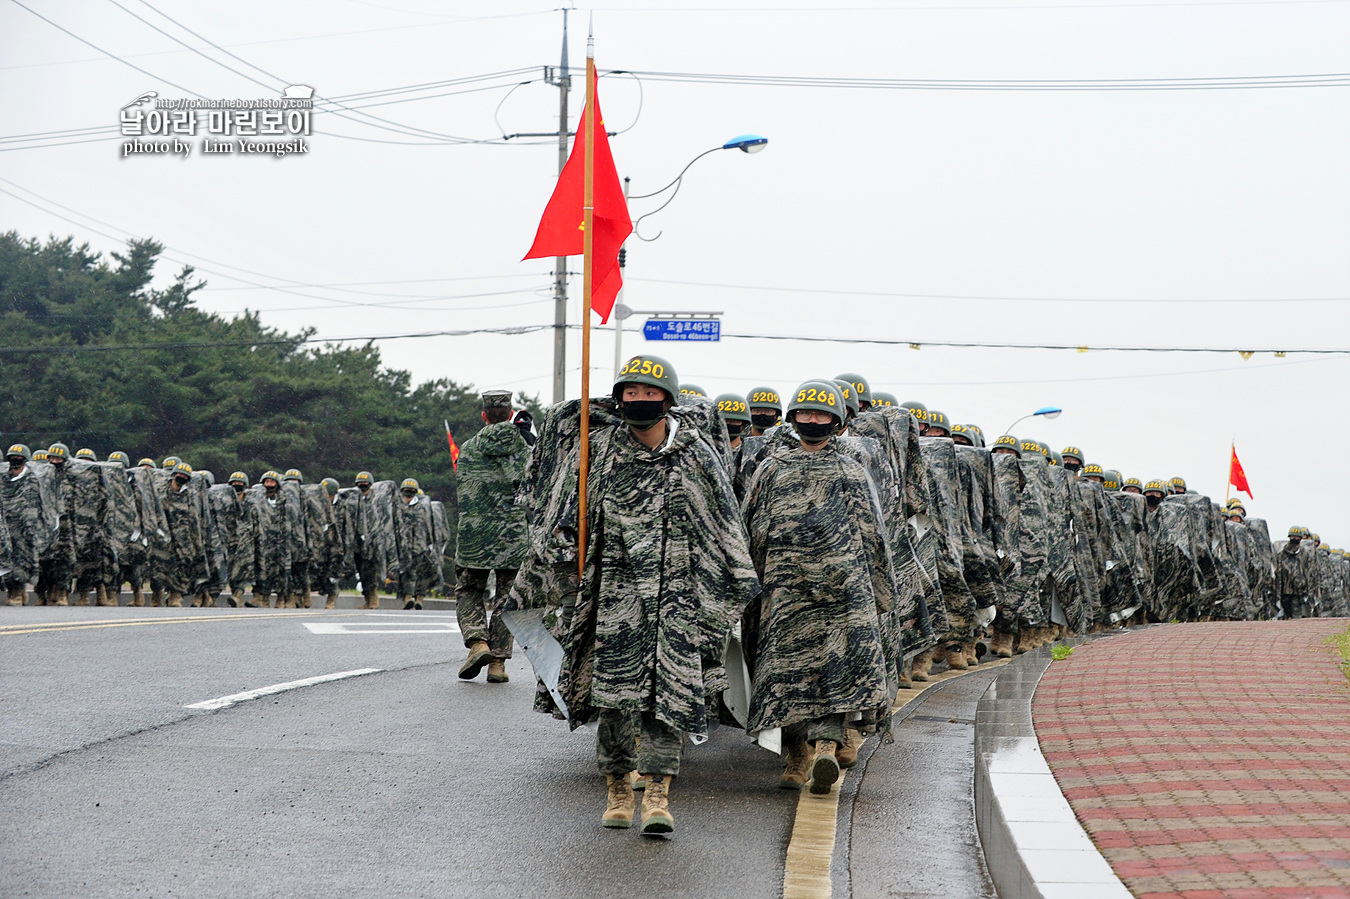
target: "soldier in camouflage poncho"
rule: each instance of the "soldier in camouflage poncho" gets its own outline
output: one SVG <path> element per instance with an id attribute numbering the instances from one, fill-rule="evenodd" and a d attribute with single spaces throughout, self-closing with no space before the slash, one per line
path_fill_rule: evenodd
<path id="1" fill-rule="evenodd" d="M 337 479 L 329 477 L 324 479 L 311 490 L 306 488 L 307 494 L 311 494 L 311 503 L 322 507 L 322 511 L 314 509 L 315 514 L 321 514 L 327 528 L 324 557 L 314 568 L 312 578 L 314 584 L 322 587 L 325 595 L 325 609 L 335 609 L 339 590 L 339 580 L 351 572 L 353 561 L 356 505 L 340 500 L 341 489 Z"/>
<path id="2" fill-rule="evenodd" d="M 144 588 L 147 578 L 152 574 L 151 557 L 168 538 L 168 528 L 154 469 L 138 465 L 126 472 L 128 487 L 132 493 L 137 511 L 137 529 L 128 543 L 126 554 L 120 561 L 119 570 L 112 589 L 119 593 L 122 583 L 130 583 L 132 593 L 131 606 L 145 606 Z"/>
<path id="3" fill-rule="evenodd" d="M 1316 564 L 1316 551 L 1307 528 L 1296 526 L 1290 528 L 1287 541 L 1275 543 L 1276 571 L 1275 579 L 1279 606 L 1283 618 L 1317 617 L 1319 610 L 1320 588 Z"/>
<path id="4" fill-rule="evenodd" d="M 212 486 L 208 493 L 216 526 L 220 530 L 228 561 L 228 603 L 232 608 L 245 604 L 245 587 L 254 583 L 257 548 L 257 513 L 255 508 L 244 500 L 248 477 L 242 472 L 233 472 L 227 485 Z"/>
<path id="5" fill-rule="evenodd" d="M 508 591 L 525 556 L 526 507 L 516 502 L 530 452 L 519 428 L 512 423 L 511 391 L 493 390 L 481 394 L 484 428 L 463 444 L 456 469 L 457 495 L 460 509 L 458 541 L 455 556 L 457 619 L 468 654 L 458 673 L 461 679 L 474 679 L 486 664 L 488 683 L 508 682 L 504 661 L 512 656 L 513 640 L 502 619 L 494 612 L 490 625 L 488 615 Z M 489 600 L 488 579 L 495 572 L 494 600 Z"/>
<path id="6" fill-rule="evenodd" d="M 807 742 L 816 748 L 811 774 L 812 792 L 827 793 L 839 774 L 838 748 L 844 743 L 846 719 L 853 713 L 866 714 L 887 723 L 894 679 L 888 677 L 888 665 L 896 651 L 886 648 L 884 622 L 889 618 L 896 593 L 886 520 L 873 482 L 861 465 L 839 449 L 836 433 L 841 424 L 843 400 L 827 381 L 804 383 L 788 404 L 788 415 L 800 437 L 797 446 L 779 446 L 763 461 L 749 485 L 745 506 L 751 556 L 763 582 L 756 668 L 748 731 L 782 726 L 787 765 L 780 784 L 799 788 L 806 783 Z"/>
<path id="7" fill-rule="evenodd" d="M 565 613 L 564 656 L 558 687 L 573 727 L 598 718 L 597 760 L 610 785 L 605 826 L 630 826 L 634 801 L 625 776 L 635 768 L 648 777 L 643 807 L 643 833 L 665 833 L 674 828 L 668 805 L 669 780 L 678 773 L 681 733 L 705 734 L 708 729 L 708 700 L 727 683 L 722 658 L 732 625 L 759 589 L 722 453 L 707 432 L 718 421 L 711 404 L 675 405 L 679 388 L 668 362 L 646 355 L 627 362 L 616 381 L 614 400 L 590 400 L 591 460 L 588 494 L 586 572 L 571 615 Z M 567 556 L 574 553 L 578 517 L 576 461 L 577 402 L 551 409 L 531 463 L 531 549 L 513 587 L 509 602 L 520 607 L 551 608 L 569 605 Z"/>
<path id="8" fill-rule="evenodd" d="M 1271 541 L 1267 524 L 1263 518 L 1244 518 L 1243 525 L 1251 535 L 1248 579 L 1253 591 L 1255 604 L 1258 609 L 1256 619 L 1270 619 L 1275 618 L 1278 606 L 1275 583 L 1275 552 Z"/>
<path id="9" fill-rule="evenodd" d="M 74 505 L 74 484 L 69 475 L 68 466 L 71 460 L 68 448 L 61 442 L 48 447 L 46 464 L 33 463 L 35 476 L 46 479 L 54 496 L 59 517 L 57 528 L 42 558 L 35 589 L 41 604 L 67 605 L 77 560 L 72 509 Z"/>
<path id="10" fill-rule="evenodd" d="M 160 497 L 166 518 L 168 540 L 157 560 L 158 578 L 167 591 L 166 606 L 181 607 L 184 594 L 195 594 L 210 578 L 207 550 L 203 540 L 202 507 L 190 486 L 191 467 L 181 462 L 175 466 L 172 477 L 162 479 Z"/>
<path id="11" fill-rule="evenodd" d="M 301 510 L 294 508 L 292 497 L 282 492 L 279 472 L 269 470 L 263 474 L 260 483 L 245 491 L 245 500 L 253 510 L 257 526 L 255 549 L 254 581 L 251 600 L 245 605 L 266 608 L 272 607 L 272 595 L 277 596 L 277 608 L 286 608 L 291 595 L 290 577 L 294 566 L 295 531 L 300 525 Z"/>
<path id="12" fill-rule="evenodd" d="M 401 498 L 396 503 L 393 515 L 397 559 L 398 601 L 402 603 L 404 609 L 422 609 L 422 598 L 434 587 L 439 578 L 441 555 L 434 545 L 433 522 L 429 499 L 420 494 L 420 487 L 415 479 L 407 478 L 400 485 Z"/>
<path id="13" fill-rule="evenodd" d="M 326 487 L 322 483 L 302 485 L 300 489 L 304 507 L 308 560 L 307 581 L 310 589 L 319 591 L 325 598 L 326 608 L 335 608 L 337 589 L 337 575 L 334 565 L 334 559 L 340 552 L 336 531 L 336 522 L 331 497 Z M 311 608 L 311 597 L 308 590 L 301 596 L 299 605 L 304 608 Z"/>
<path id="14" fill-rule="evenodd" d="M 929 477 L 930 491 L 927 509 L 930 526 L 919 546 L 920 552 L 926 553 L 936 569 L 945 616 L 940 617 L 930 608 L 934 627 L 946 662 L 952 669 L 965 670 L 974 654 L 975 598 L 966 582 L 963 565 L 965 541 L 969 539 L 968 513 L 961 484 L 955 444 L 945 433 L 945 427 L 935 430 L 930 423 L 930 433 L 941 433 L 941 436 L 926 436 L 920 439 L 920 448 Z"/>
<path id="15" fill-rule="evenodd" d="M 396 571 L 398 565 L 394 534 L 394 509 L 398 488 L 394 481 L 374 481 L 371 472 L 363 471 L 356 476 L 355 485 L 358 495 L 355 517 L 354 561 L 367 609 L 379 609 L 379 589 L 383 587 L 389 574 Z"/>
<path id="16" fill-rule="evenodd" d="M 44 490 L 31 462 L 31 454 L 27 446 L 16 444 L 7 450 L 8 469 L 0 490 L 0 504 L 3 508 L 3 519 L 6 531 L 8 552 L 0 562 L 0 568 L 8 569 L 3 578 L 10 605 L 25 605 L 27 585 L 35 582 L 38 576 L 41 557 L 49 545 L 57 525 L 57 514 L 53 498 Z"/>

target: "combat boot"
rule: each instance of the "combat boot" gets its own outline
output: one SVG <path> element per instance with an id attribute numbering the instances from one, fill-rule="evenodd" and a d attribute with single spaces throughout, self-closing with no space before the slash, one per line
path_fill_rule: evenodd
<path id="1" fill-rule="evenodd" d="M 26 589 L 25 585 L 12 586 L 8 587 L 8 605 L 13 606 L 23 606 L 26 602 Z"/>
<path id="2" fill-rule="evenodd" d="M 500 659 L 494 659 L 488 663 L 487 682 L 496 684 L 509 682 L 509 677 L 505 668 L 504 660 Z"/>
<path id="3" fill-rule="evenodd" d="M 833 784 L 839 779 L 841 767 L 836 754 L 838 745 L 833 741 L 827 740 L 817 740 L 815 748 L 815 757 L 811 767 L 811 774 L 810 791 L 814 794 L 829 794 Z"/>
<path id="4" fill-rule="evenodd" d="M 96 601 L 98 606 L 117 606 L 116 599 L 110 599 L 110 592 L 106 585 L 98 585 L 96 589 Z"/>
<path id="5" fill-rule="evenodd" d="M 914 684 L 908 671 L 902 666 L 899 673 L 897 684 L 899 689 L 913 689 Z"/>
<path id="6" fill-rule="evenodd" d="M 415 603 L 413 597 L 409 595 L 400 595 L 398 601 L 402 602 L 402 608 L 405 610 L 413 610 Z"/>
<path id="7" fill-rule="evenodd" d="M 911 672 L 910 676 L 913 681 L 921 683 L 929 681 L 931 665 L 934 659 L 934 650 L 930 649 L 921 653 L 914 658 L 911 665 Z"/>
<path id="8" fill-rule="evenodd" d="M 237 608 L 245 605 L 245 599 L 243 589 L 239 587 L 231 588 L 230 595 L 226 598 L 228 603 L 231 608 Z"/>
<path id="9" fill-rule="evenodd" d="M 635 811 L 635 798 L 630 781 L 631 774 L 622 776 L 606 775 L 608 791 L 607 807 L 602 816 L 602 825 L 607 828 L 630 828 Z"/>
<path id="10" fill-rule="evenodd" d="M 423 610 L 423 598 L 420 594 L 414 597 L 414 610 Z"/>
<path id="11" fill-rule="evenodd" d="M 1036 648 L 1038 644 L 1035 628 L 1024 627 L 1020 631 L 1018 635 L 1014 652 L 1017 654 L 1023 654 Z"/>
<path id="12" fill-rule="evenodd" d="M 337 593 L 331 593 L 327 595 L 325 606 L 325 610 L 332 610 L 336 608 Z"/>
<path id="13" fill-rule="evenodd" d="M 312 607 L 311 591 L 307 589 L 301 594 L 297 607 L 308 609 Z"/>
<path id="14" fill-rule="evenodd" d="M 178 608 L 182 607 L 182 595 L 177 592 L 168 592 L 166 603 L 167 607 Z"/>
<path id="15" fill-rule="evenodd" d="M 963 671 L 968 669 L 969 665 L 961 644 L 950 644 L 944 650 L 943 658 L 951 670 L 958 671 Z"/>
<path id="16" fill-rule="evenodd" d="M 635 771 L 630 771 L 627 776 L 627 780 L 634 791 L 641 791 L 645 790 L 646 783 L 645 778 L 640 775 Z"/>
<path id="17" fill-rule="evenodd" d="M 791 743 L 786 748 L 784 771 L 780 777 L 779 784 L 780 789 L 800 790 L 810 781 L 809 770 L 810 755 L 808 746 L 804 743 Z"/>
<path id="18" fill-rule="evenodd" d="M 836 758 L 840 767 L 848 770 L 856 765 L 858 752 L 864 742 L 864 738 L 861 732 L 853 728 L 845 728 L 845 742 L 837 747 Z"/>
<path id="19" fill-rule="evenodd" d="M 58 606 L 65 606 L 69 605 L 68 598 L 69 594 L 67 590 L 61 589 L 53 589 L 50 594 L 55 598 L 50 604 Z"/>
<path id="20" fill-rule="evenodd" d="M 80 590 L 76 592 L 76 599 L 73 605 L 78 606 L 89 606 L 90 604 L 88 590 Z"/>
<path id="21" fill-rule="evenodd" d="M 981 653 L 976 642 L 972 641 L 967 641 L 962 644 L 962 653 L 965 657 L 968 667 L 977 667 L 979 664 L 979 657 Z"/>
<path id="22" fill-rule="evenodd" d="M 144 593 L 142 585 L 133 583 L 131 586 L 131 598 L 129 602 L 129 607 L 143 607 L 145 603 Z"/>
<path id="23" fill-rule="evenodd" d="M 162 607 L 164 604 L 164 591 L 162 587 L 152 587 L 151 600 L 151 605 L 155 607 Z"/>
<path id="24" fill-rule="evenodd" d="M 482 668 L 493 661 L 491 650 L 486 642 L 479 640 L 471 642 L 468 657 L 459 670 L 458 675 L 459 679 L 471 680 L 477 677 Z"/>
<path id="25" fill-rule="evenodd" d="M 672 833 L 674 829 L 673 817 L 669 809 L 669 787 L 673 779 L 670 775 L 644 774 L 647 783 L 642 804 L 642 827 L 641 831 L 644 836 L 654 836 Z"/>
<path id="26" fill-rule="evenodd" d="M 377 610 L 380 608 L 380 598 L 377 591 L 370 595 L 368 609 Z"/>
<path id="27" fill-rule="evenodd" d="M 995 657 L 999 658 L 1011 658 L 1013 654 L 1013 635 L 1010 633 L 997 633 L 992 637 L 990 649 Z"/>

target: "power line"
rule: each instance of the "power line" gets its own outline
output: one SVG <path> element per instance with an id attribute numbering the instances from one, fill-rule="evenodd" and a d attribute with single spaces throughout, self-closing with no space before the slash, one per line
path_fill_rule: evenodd
<path id="1" fill-rule="evenodd" d="M 0 346 L 0 353 L 53 355 L 104 352 L 193 349 L 200 348 L 240 348 L 318 343 L 330 344 L 438 337 L 452 337 L 494 334 L 513 336 L 548 330 L 554 325 L 537 325 L 434 331 L 379 335 L 362 335 L 347 337 L 323 337 L 315 336 L 225 341 L 171 341 L 134 344 L 100 344 L 21 346 Z"/>
<path id="2" fill-rule="evenodd" d="M 1254 303 L 1277 302 L 1350 302 L 1350 297 L 1280 297 L 1258 298 L 1102 298 L 981 295 L 962 295 L 927 293 L 910 293 L 768 286 L 647 278 L 630 278 L 626 280 L 636 282 L 706 287 L 722 289 L 750 290 L 812 294 L 859 296 L 906 299 L 936 299 L 1063 303 Z"/>

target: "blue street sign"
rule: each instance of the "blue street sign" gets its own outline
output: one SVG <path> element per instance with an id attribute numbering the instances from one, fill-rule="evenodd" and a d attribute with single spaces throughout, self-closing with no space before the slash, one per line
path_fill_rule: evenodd
<path id="1" fill-rule="evenodd" d="M 720 341 L 720 321 L 713 319 L 650 319 L 644 323 L 643 331 L 645 339 L 651 341 Z"/>

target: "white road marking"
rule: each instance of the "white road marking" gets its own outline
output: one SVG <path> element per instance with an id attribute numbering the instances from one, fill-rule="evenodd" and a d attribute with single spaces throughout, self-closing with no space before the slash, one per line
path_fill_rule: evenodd
<path id="1" fill-rule="evenodd" d="M 412 623 L 405 620 L 394 622 L 375 622 L 369 621 L 347 622 L 304 622 L 304 626 L 316 635 L 353 635 L 424 634 L 445 634 L 460 633 L 458 625 L 453 622 L 434 622 Z"/>
<path id="2" fill-rule="evenodd" d="M 379 672 L 383 669 L 373 668 L 363 668 L 354 670 L 313 677 L 259 688 L 198 703 L 186 705 L 187 709 L 212 710 L 226 708 L 238 703 L 307 686 Z"/>

